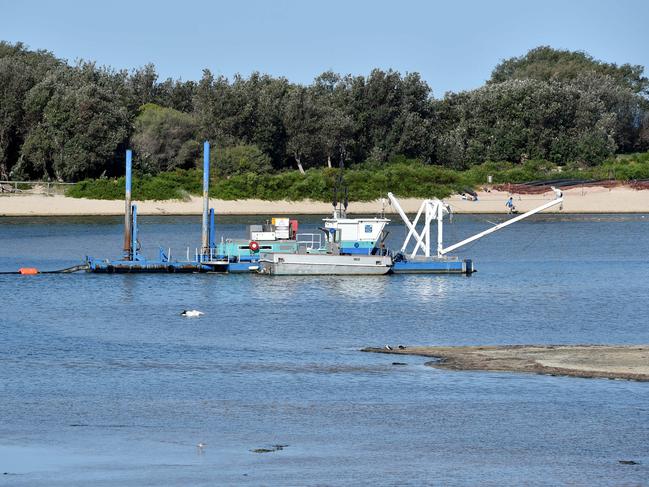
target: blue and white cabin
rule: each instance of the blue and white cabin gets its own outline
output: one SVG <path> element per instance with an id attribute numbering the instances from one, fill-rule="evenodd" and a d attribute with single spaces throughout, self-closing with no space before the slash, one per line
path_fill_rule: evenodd
<path id="1" fill-rule="evenodd" d="M 353 254 L 374 255 L 381 252 L 380 247 L 384 238 L 384 228 L 391 220 L 384 218 L 338 218 L 335 217 L 324 219 L 325 224 L 324 228 L 330 242 L 338 243 L 340 254 Z"/>

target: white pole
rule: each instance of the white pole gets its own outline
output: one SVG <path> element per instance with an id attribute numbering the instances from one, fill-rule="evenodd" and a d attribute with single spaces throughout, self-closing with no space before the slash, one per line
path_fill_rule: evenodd
<path id="1" fill-rule="evenodd" d="M 455 244 L 441 250 L 440 255 L 443 255 L 465 245 L 485 236 L 496 231 L 546 209 L 559 204 L 563 202 L 563 198 L 559 197 L 547 203 L 518 216 L 475 235 Z"/>
<path id="2" fill-rule="evenodd" d="M 440 201 L 437 206 L 437 228 L 438 232 L 437 239 L 437 249 L 438 257 L 442 257 L 443 247 L 443 205 Z"/>
<path id="3" fill-rule="evenodd" d="M 425 234 L 426 245 L 424 251 L 426 257 L 430 257 L 431 227 L 431 223 L 433 216 L 433 210 L 431 204 L 427 200 L 426 205 L 426 218 L 424 230 Z"/>

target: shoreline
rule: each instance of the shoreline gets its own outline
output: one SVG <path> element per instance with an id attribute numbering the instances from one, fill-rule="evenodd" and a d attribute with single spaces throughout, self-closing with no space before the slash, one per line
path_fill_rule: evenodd
<path id="1" fill-rule="evenodd" d="M 448 370 L 532 373 L 544 375 L 631 380 L 640 381 L 649 381 L 649 345 L 503 345 L 501 346 L 454 346 L 391 347 L 393 349 L 368 347 L 360 350 L 364 352 L 422 356 L 438 359 L 434 362 L 425 362 L 427 366 Z"/>
<path id="2" fill-rule="evenodd" d="M 72 198 L 59 195 L 22 194 L 0 196 L 0 217 L 53 216 L 115 216 L 124 214 L 124 200 L 96 200 Z M 543 213 L 594 213 L 649 213 L 649 190 L 637 190 L 627 186 L 607 187 L 588 186 L 568 189 L 564 191 L 563 209 L 552 208 Z M 237 200 L 213 200 L 211 204 L 219 215 L 250 215 L 261 214 L 284 215 L 318 215 L 331 213 L 331 203 L 308 201 L 266 201 L 257 199 Z M 451 205 L 453 212 L 459 214 L 482 214 L 507 213 L 505 203 L 511 193 L 493 190 L 489 192 L 478 191 L 478 201 L 465 200 L 459 195 L 453 195 L 443 200 Z M 202 211 L 202 198 L 192 196 L 188 201 L 174 200 L 136 202 L 139 215 L 200 215 Z M 549 191 L 541 194 L 513 194 L 514 203 L 520 214 L 554 198 L 554 193 Z M 365 202 L 350 202 L 349 212 L 355 214 L 377 214 L 382 207 L 379 201 Z M 400 202 L 406 213 L 415 213 L 419 208 L 422 198 L 402 198 Z M 385 213 L 392 215 L 397 212 L 388 204 Z"/>

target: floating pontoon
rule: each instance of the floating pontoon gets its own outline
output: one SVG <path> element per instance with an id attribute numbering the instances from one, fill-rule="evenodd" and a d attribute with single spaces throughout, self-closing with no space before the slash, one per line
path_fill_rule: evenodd
<path id="1" fill-rule="evenodd" d="M 321 236 L 316 234 L 298 234 L 298 221 L 287 218 L 273 218 L 271 222 L 260 225 L 250 225 L 249 230 L 249 239 L 223 239 L 217 245 L 215 237 L 214 209 L 209 207 L 210 144 L 206 141 L 204 145 L 203 170 L 203 200 L 201 245 L 191 256 L 188 248 L 186 260 L 171 260 L 170 250 L 166 251 L 160 246 L 158 259 L 148 259 L 140 252 L 139 231 L 137 221 L 137 206 L 132 203 L 132 151 L 126 150 L 125 207 L 124 242 L 122 259 L 97 259 L 86 256 L 86 268 L 89 272 L 100 273 L 195 273 L 199 272 L 244 273 L 257 272 L 259 268 L 259 257 L 262 252 L 272 252 L 286 254 L 293 254 L 319 247 L 321 243 Z"/>
<path id="2" fill-rule="evenodd" d="M 209 258 L 210 254 L 210 249 L 213 245 L 214 227 L 214 210 L 209 208 L 209 170 L 210 148 L 207 140 L 204 144 L 203 191 L 203 197 L 204 203 L 202 225 L 202 245 L 201 252 L 196 252 L 194 260 L 179 261 L 170 259 L 164 249 L 160 247 L 158 259 L 154 260 L 148 259 L 140 253 L 140 243 L 138 239 L 137 206 L 132 203 L 131 193 L 132 187 L 132 150 L 126 150 L 125 203 L 124 244 L 122 259 L 115 260 L 86 257 L 87 271 L 97 273 L 183 273 L 210 272 L 215 268 Z"/>

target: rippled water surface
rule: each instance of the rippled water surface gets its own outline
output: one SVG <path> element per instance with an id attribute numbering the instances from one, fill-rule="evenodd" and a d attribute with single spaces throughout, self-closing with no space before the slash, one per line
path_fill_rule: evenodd
<path id="1" fill-rule="evenodd" d="M 89 485 L 476 485 L 646 485 L 649 474 L 649 384 L 504 373 L 447 371 L 427 368 L 423 357 L 397 357 L 406 366 L 392 366 L 395 356 L 360 353 L 363 346 L 391 344 L 649 343 L 649 215 L 565 215 L 536 217 L 473 244 L 459 254 L 474 259 L 478 272 L 472 276 L 282 277 L 246 275 L 0 275 L 0 485 L 58 486 Z M 0 218 L 0 272 L 28 265 L 51 270 L 79 263 L 83 256 L 118 257 L 121 244 L 121 218 Z M 159 243 L 178 257 L 199 243 L 200 217 L 141 217 L 141 234 L 145 252 L 154 257 Z M 445 227 L 448 244 L 482 230 L 503 217 L 459 217 Z M 242 236 L 253 218 L 227 218 L 218 224 L 219 235 Z M 403 226 L 391 225 L 390 243 L 397 247 L 403 237 Z M 200 319 L 183 319 L 178 313 L 188 307 L 206 312 Z M 316 230 L 318 218 L 302 218 L 302 231 Z M 639 465 L 621 465 L 618 460 L 635 460 Z"/>

